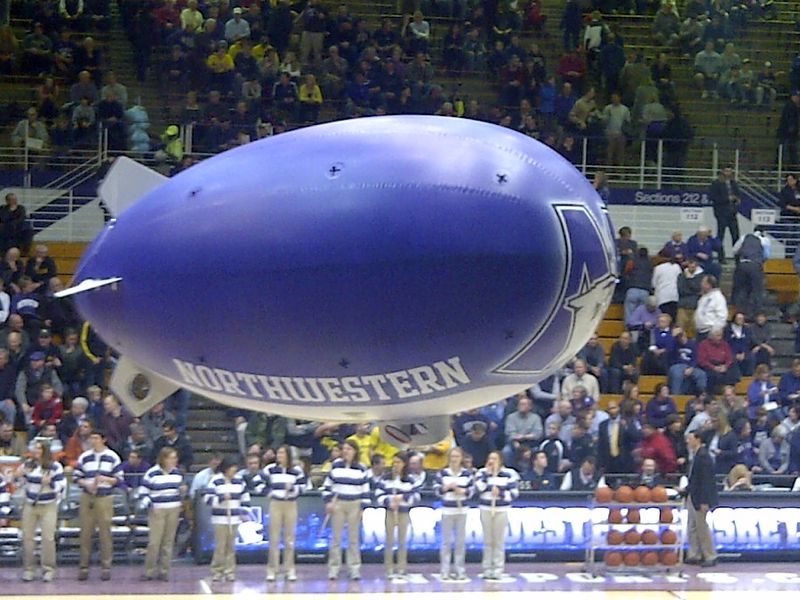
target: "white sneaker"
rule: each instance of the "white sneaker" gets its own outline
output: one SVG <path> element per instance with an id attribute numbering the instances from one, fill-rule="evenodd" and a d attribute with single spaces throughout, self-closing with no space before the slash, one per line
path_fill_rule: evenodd
<path id="1" fill-rule="evenodd" d="M 297 580 L 297 578 L 296 574 L 294 570 L 290 570 L 292 571 L 289 571 L 286 578 L 288 582 L 293 582 Z"/>
<path id="2" fill-rule="evenodd" d="M 47 571 L 43 573 L 42 580 L 44 582 L 52 582 L 54 578 L 54 572 L 52 571 Z"/>
<path id="3" fill-rule="evenodd" d="M 218 582 L 223 580 L 223 575 L 221 574 L 213 574 L 211 580 L 213 582 Z"/>
<path id="4" fill-rule="evenodd" d="M 234 573 L 230 573 L 226 575 L 226 579 L 228 582 L 232 582 L 236 581 L 236 577 Z"/>
<path id="5" fill-rule="evenodd" d="M 276 579 L 276 575 L 271 573 L 266 575 L 266 581 L 269 582 L 274 582 Z"/>
<path id="6" fill-rule="evenodd" d="M 468 581 L 468 577 L 467 577 L 466 573 L 459 573 L 453 578 L 457 581 Z"/>
<path id="7" fill-rule="evenodd" d="M 22 581 L 27 582 L 32 582 L 34 579 L 34 572 L 32 571 L 25 571 L 22 576 Z"/>
<path id="8" fill-rule="evenodd" d="M 440 579 L 444 581 L 452 579 L 451 578 L 449 573 L 441 573 L 440 575 Z"/>
<path id="9" fill-rule="evenodd" d="M 337 571 L 333 570 L 329 570 L 328 575 L 328 579 L 331 580 L 335 580 L 338 578 L 338 574 Z"/>

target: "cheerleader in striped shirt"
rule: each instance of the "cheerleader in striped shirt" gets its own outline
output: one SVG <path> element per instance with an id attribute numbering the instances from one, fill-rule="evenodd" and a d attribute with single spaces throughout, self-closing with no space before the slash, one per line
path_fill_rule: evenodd
<path id="1" fill-rule="evenodd" d="M 502 578 L 505 561 L 505 539 L 508 522 L 508 510 L 513 500 L 519 496 L 518 486 L 519 476 L 516 471 L 503 465 L 502 454 L 498 451 L 493 451 L 488 454 L 485 468 L 479 470 L 476 476 L 476 488 L 480 495 L 480 514 L 484 542 L 482 563 L 484 579 L 495 580 Z"/>
<path id="2" fill-rule="evenodd" d="M 290 447 L 284 443 L 276 450 L 276 461 L 266 466 L 261 473 L 263 484 L 258 491 L 266 490 L 270 499 L 269 512 L 269 554 L 266 581 L 275 581 L 279 568 L 281 532 L 283 532 L 284 550 L 284 566 L 287 581 L 296 581 L 295 560 L 295 539 L 298 514 L 297 497 L 307 489 L 307 482 L 305 474 L 301 466 L 292 464 Z"/>
<path id="3" fill-rule="evenodd" d="M 236 564 L 235 549 L 235 541 L 239 523 L 247 516 L 247 509 L 250 505 L 250 497 L 245 482 L 238 474 L 238 461 L 227 456 L 221 463 L 216 474 L 210 481 L 205 493 L 205 501 L 212 509 L 211 521 L 215 532 L 215 547 L 211 563 L 212 581 L 234 581 Z"/>
<path id="4" fill-rule="evenodd" d="M 440 554 L 442 580 L 454 579 L 462 582 L 467 579 L 465 568 L 465 546 L 467 509 L 466 502 L 474 493 L 474 480 L 472 472 L 463 465 L 464 454 L 462 448 L 456 447 L 451 449 L 448 455 L 448 466 L 437 474 L 434 489 L 435 494 L 442 499 L 441 515 L 442 539 Z M 455 573 L 450 572 L 451 554 L 455 568 Z"/>
<path id="5" fill-rule="evenodd" d="M 11 513 L 10 495 L 7 483 L 2 474 L 0 472 L 0 520 L 2 520 Z"/>
<path id="6" fill-rule="evenodd" d="M 144 475 L 139 490 L 141 508 L 148 511 L 148 542 L 143 580 L 153 580 L 156 576 L 163 581 L 168 581 L 175 538 L 179 522 L 182 499 L 186 495 L 187 488 L 183 481 L 183 474 L 178 468 L 178 453 L 173 447 L 165 447 L 160 450 L 156 465 L 150 468 Z"/>
<path id="7" fill-rule="evenodd" d="M 385 508 L 385 537 L 384 560 L 388 578 L 405 578 L 407 569 L 407 538 L 409 526 L 409 512 L 412 506 L 420 500 L 419 487 L 416 480 L 408 474 L 408 460 L 405 454 L 396 454 L 393 459 L 391 470 L 385 474 L 377 483 L 375 493 L 376 503 Z M 397 531 L 398 550 L 397 555 L 397 571 L 394 567 L 394 552 L 395 530 Z"/>
<path id="8" fill-rule="evenodd" d="M 37 440 L 33 445 L 30 459 L 20 467 L 19 475 L 24 479 L 25 499 L 22 514 L 23 568 L 22 580 L 28 582 L 34 580 L 35 562 L 35 540 L 37 528 L 41 528 L 41 564 L 43 573 L 42 578 L 44 582 L 53 581 L 56 565 L 55 529 L 57 525 L 58 505 L 66 484 L 62 465 L 53 459 L 49 444 Z"/>
<path id="9" fill-rule="evenodd" d="M 331 516 L 332 526 L 332 539 L 328 560 L 328 576 L 330 580 L 337 579 L 341 563 L 341 542 L 345 523 L 348 528 L 347 562 L 350 579 L 355 580 L 360 579 L 361 558 L 360 553 L 360 540 L 362 509 L 370 504 L 371 498 L 367 468 L 358 462 L 359 451 L 358 444 L 353 440 L 346 440 L 342 445 L 342 457 L 335 460 L 323 484 L 322 494 L 327 514 Z"/>

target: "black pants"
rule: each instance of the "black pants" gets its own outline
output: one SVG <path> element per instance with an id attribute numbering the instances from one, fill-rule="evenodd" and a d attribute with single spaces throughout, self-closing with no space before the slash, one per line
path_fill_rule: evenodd
<path id="1" fill-rule="evenodd" d="M 764 278 L 763 269 L 761 263 L 750 261 L 740 261 L 735 270 L 733 280 L 732 299 L 738 311 L 742 312 L 749 318 L 753 318 L 758 311 L 763 308 Z"/>
<path id="2" fill-rule="evenodd" d="M 678 308 L 677 301 L 673 301 L 671 302 L 667 302 L 660 305 L 659 306 L 660 311 L 671 316 L 673 326 L 675 325 L 677 318 L 677 310 Z"/>
<path id="3" fill-rule="evenodd" d="M 730 231 L 732 245 L 735 244 L 739 237 L 739 228 L 736 213 L 730 213 L 726 214 L 715 214 L 717 222 L 717 236 L 721 245 L 719 254 L 720 260 L 724 260 L 725 256 L 724 245 L 724 236 L 726 229 Z"/>

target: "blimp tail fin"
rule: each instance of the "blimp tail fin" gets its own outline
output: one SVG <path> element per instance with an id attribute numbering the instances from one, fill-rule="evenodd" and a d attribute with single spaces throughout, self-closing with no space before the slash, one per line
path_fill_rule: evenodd
<path id="1" fill-rule="evenodd" d="M 107 174 L 98 188 L 98 194 L 109 211 L 116 217 L 137 200 L 166 181 L 167 177 L 125 156 L 120 156 L 115 160 Z"/>
<path id="2" fill-rule="evenodd" d="M 142 367 L 126 356 L 122 356 L 113 372 L 110 384 L 110 388 L 131 412 L 136 417 L 140 416 L 177 391 L 179 387 L 160 376 Z"/>
<path id="3" fill-rule="evenodd" d="M 80 293 L 115 284 L 122 281 L 122 277 L 110 277 L 112 278 L 98 279 L 86 279 L 75 285 L 55 293 L 54 296 L 57 298 L 61 298 L 71 296 Z"/>
<path id="4" fill-rule="evenodd" d="M 436 417 L 412 418 L 404 420 L 387 421 L 378 423 L 381 440 L 397 447 L 405 449 L 412 447 L 436 444 L 449 436 L 451 432 L 451 418 L 447 416 L 434 416 Z"/>

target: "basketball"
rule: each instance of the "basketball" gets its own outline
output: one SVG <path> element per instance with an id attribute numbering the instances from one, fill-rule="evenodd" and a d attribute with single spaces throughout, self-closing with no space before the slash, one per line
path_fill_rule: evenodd
<path id="1" fill-rule="evenodd" d="M 619 567 L 622 563 L 622 554 L 619 552 L 613 551 L 611 552 L 606 552 L 604 558 L 606 565 L 613 567 Z"/>
<path id="2" fill-rule="evenodd" d="M 660 523 L 673 523 L 673 513 L 671 508 L 660 508 Z"/>
<path id="3" fill-rule="evenodd" d="M 641 519 L 640 513 L 638 509 L 627 509 L 626 519 L 628 523 L 640 523 Z"/>
<path id="4" fill-rule="evenodd" d="M 655 486 L 651 491 L 651 501 L 657 503 L 662 503 L 668 501 L 668 497 L 666 489 L 662 486 Z"/>
<path id="5" fill-rule="evenodd" d="M 615 494 L 615 500 L 620 503 L 628 503 L 632 502 L 634 497 L 632 488 L 628 486 L 622 486 L 618 488 Z"/>
<path id="6" fill-rule="evenodd" d="M 649 503 L 651 500 L 651 492 L 649 488 L 645 486 L 638 486 L 634 492 L 634 497 L 637 503 Z"/>
<path id="7" fill-rule="evenodd" d="M 626 532 L 624 536 L 624 540 L 627 545 L 635 545 L 639 544 L 641 540 L 641 535 L 635 529 L 631 529 Z"/>
<path id="8" fill-rule="evenodd" d="M 677 543 L 677 535 L 672 529 L 667 529 L 662 532 L 661 536 L 661 540 L 662 544 L 668 545 L 672 545 Z"/>
<path id="9" fill-rule="evenodd" d="M 649 566 L 655 566 L 659 561 L 659 556 L 657 552 L 653 551 L 647 551 L 642 554 L 641 561 L 642 565 Z"/>
<path id="10" fill-rule="evenodd" d="M 623 543 L 624 537 L 621 531 L 616 530 L 612 529 L 607 532 L 607 543 L 610 545 L 619 545 Z"/>
<path id="11" fill-rule="evenodd" d="M 608 522 L 614 524 L 619 524 L 623 522 L 621 513 L 620 509 L 610 509 L 609 511 Z"/>
<path id="12" fill-rule="evenodd" d="M 657 533 L 651 529 L 647 529 L 641 533 L 641 540 L 643 544 L 648 545 L 655 545 L 659 543 L 659 538 Z"/>
<path id="13" fill-rule="evenodd" d="M 608 487 L 600 487 L 596 489 L 595 495 L 596 503 L 608 503 L 612 501 L 614 497 L 614 494 L 612 489 Z"/>
<path id="14" fill-rule="evenodd" d="M 674 551 L 670 550 L 661 552 L 660 557 L 660 562 L 664 565 L 668 566 L 672 566 L 676 565 L 678 560 L 678 554 Z"/>
<path id="15" fill-rule="evenodd" d="M 624 557 L 624 561 L 625 565 L 633 567 L 634 566 L 638 566 L 640 562 L 640 552 L 627 552 Z"/>

